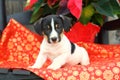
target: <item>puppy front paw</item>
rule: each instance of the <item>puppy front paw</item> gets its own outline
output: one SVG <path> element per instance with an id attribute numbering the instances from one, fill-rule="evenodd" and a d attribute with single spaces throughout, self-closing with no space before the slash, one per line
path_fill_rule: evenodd
<path id="1" fill-rule="evenodd" d="M 42 68 L 39 66 L 34 65 L 32 66 L 28 66 L 28 68 Z"/>
<path id="2" fill-rule="evenodd" d="M 51 65 L 46 68 L 49 69 L 56 70 L 60 68 L 62 66 L 53 65 L 55 66 Z"/>

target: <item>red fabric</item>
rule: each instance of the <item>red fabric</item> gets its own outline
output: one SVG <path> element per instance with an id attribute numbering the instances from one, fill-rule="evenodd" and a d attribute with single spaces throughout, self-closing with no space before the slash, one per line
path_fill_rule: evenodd
<path id="1" fill-rule="evenodd" d="M 94 42 L 95 37 L 98 32 L 100 31 L 100 27 L 92 23 L 88 23 L 87 25 L 84 25 L 79 22 L 78 22 L 74 25 L 73 25 L 72 29 L 67 33 L 66 32 L 66 36 L 73 42 L 75 42 L 75 43 L 80 41 L 85 42 Z"/>
<path id="2" fill-rule="evenodd" d="M 22 25 L 17 22 L 13 19 L 11 19 L 9 23 L 5 29 L 2 36 L 0 43 L 0 68 L 22 68 L 31 71 L 39 76 L 44 78 L 46 80 L 120 80 L 120 45 L 103 45 L 91 43 L 77 42 L 78 45 L 83 47 L 88 51 L 90 58 L 90 65 L 86 66 L 79 65 L 71 66 L 64 66 L 64 67 L 54 71 L 55 70 L 49 70 L 45 68 L 52 62 L 48 61 L 44 64 L 43 68 L 39 69 L 32 69 L 27 67 L 35 63 L 39 50 L 40 47 L 39 47 L 42 40 L 42 39 L 43 38 L 27 29 Z"/>

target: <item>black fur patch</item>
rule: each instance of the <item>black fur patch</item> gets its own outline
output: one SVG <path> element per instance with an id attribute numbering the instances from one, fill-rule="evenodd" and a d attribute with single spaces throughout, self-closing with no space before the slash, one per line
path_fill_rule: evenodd
<path id="1" fill-rule="evenodd" d="M 71 42 L 70 41 L 71 45 L 71 54 L 73 54 L 75 50 L 75 44 L 74 44 Z"/>

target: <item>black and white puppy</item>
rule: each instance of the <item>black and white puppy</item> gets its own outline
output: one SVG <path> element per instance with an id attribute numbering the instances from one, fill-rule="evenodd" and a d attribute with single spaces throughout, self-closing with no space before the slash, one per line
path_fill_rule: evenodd
<path id="1" fill-rule="evenodd" d="M 40 51 L 36 61 L 35 62 L 33 66 L 30 67 L 35 68 L 41 68 L 47 59 L 48 58 L 52 61 L 51 65 L 48 66 L 48 69 L 52 69 L 54 70 L 58 69 L 64 65 L 66 64 L 69 65 L 75 65 L 80 63 L 82 65 L 88 65 L 90 63 L 89 60 L 88 54 L 86 50 L 82 47 L 76 46 L 78 45 L 71 43 L 73 42 L 70 42 L 68 38 L 64 35 L 64 31 L 69 31 L 71 25 L 70 20 L 68 20 L 65 16 L 59 15 L 50 15 L 48 16 L 47 16 L 41 19 L 35 23 L 35 29 L 37 33 L 44 36 L 43 40 L 40 47 Z"/>

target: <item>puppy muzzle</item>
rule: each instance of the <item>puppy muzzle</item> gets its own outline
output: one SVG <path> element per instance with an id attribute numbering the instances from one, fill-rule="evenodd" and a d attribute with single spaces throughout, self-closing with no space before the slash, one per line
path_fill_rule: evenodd
<path id="1" fill-rule="evenodd" d="M 60 42 L 60 39 L 57 37 L 51 37 L 50 39 L 50 43 L 56 43 Z"/>
<path id="2" fill-rule="evenodd" d="M 57 37 L 53 37 L 51 38 L 52 42 L 56 42 L 57 41 Z"/>

